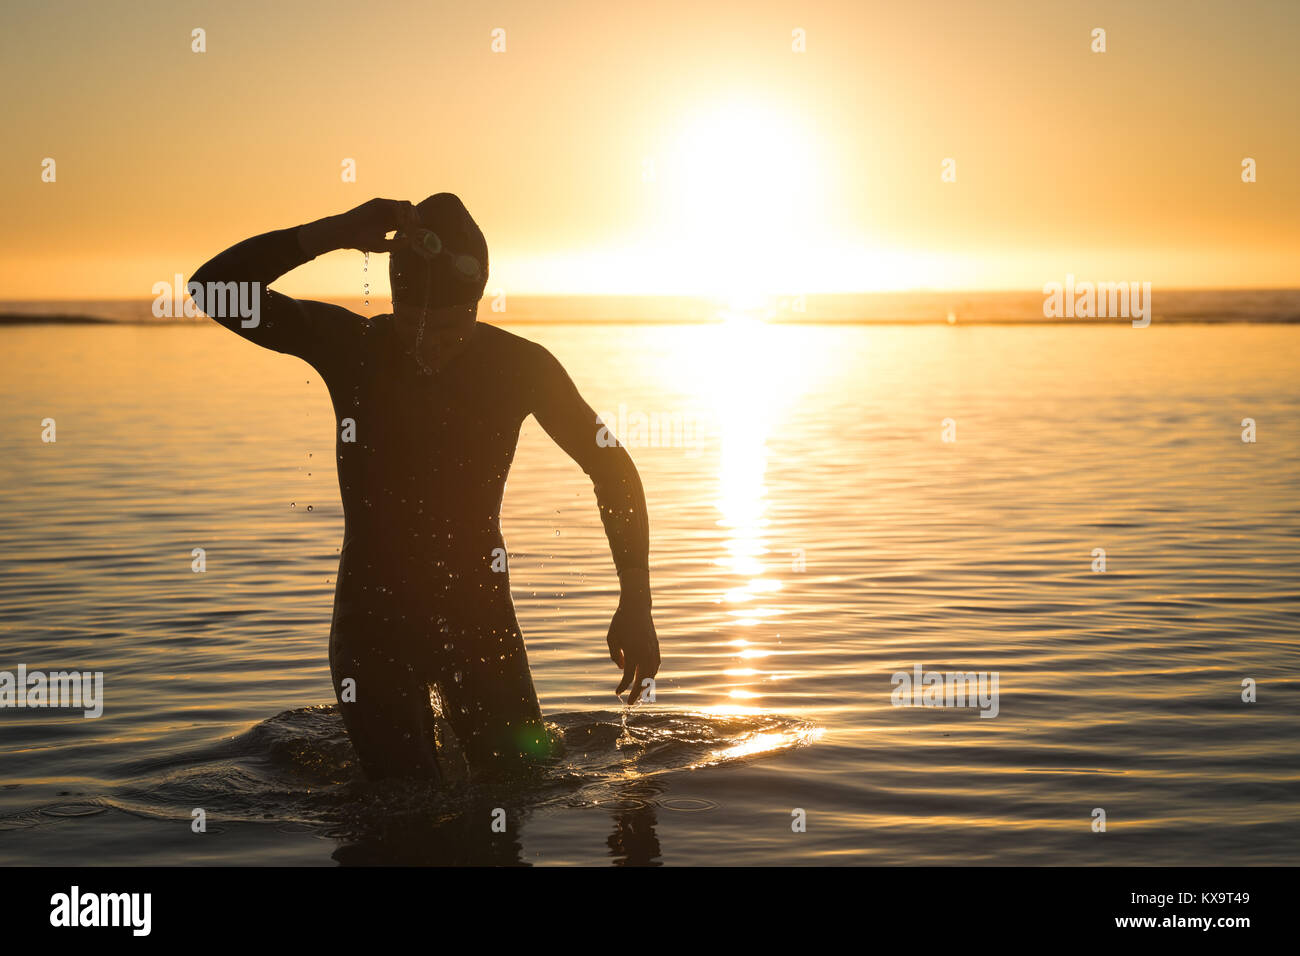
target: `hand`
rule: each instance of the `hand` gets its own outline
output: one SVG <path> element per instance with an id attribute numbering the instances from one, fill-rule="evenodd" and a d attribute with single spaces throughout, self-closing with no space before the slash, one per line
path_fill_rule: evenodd
<path id="1" fill-rule="evenodd" d="M 386 239 L 387 233 L 395 231 L 412 231 L 421 227 L 417 210 L 411 202 L 388 199 L 375 198 L 345 213 L 306 224 L 299 229 L 299 240 L 304 250 L 314 256 L 337 249 L 349 248 L 367 252 L 385 252 L 406 246 L 408 240 Z"/>
<path id="2" fill-rule="evenodd" d="M 611 660 L 625 671 L 616 691 L 616 696 L 631 687 L 628 704 L 636 703 L 642 693 L 644 680 L 655 676 L 661 663 L 657 637 L 649 605 L 642 607 L 619 607 L 612 620 L 607 639 Z"/>

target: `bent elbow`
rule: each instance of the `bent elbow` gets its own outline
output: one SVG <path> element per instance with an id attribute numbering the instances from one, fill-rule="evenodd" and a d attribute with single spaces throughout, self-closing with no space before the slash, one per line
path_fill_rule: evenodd
<path id="1" fill-rule="evenodd" d="M 209 315 L 205 308 L 203 290 L 211 279 L 210 261 L 198 267 L 185 284 L 184 291 L 194 303 L 199 312 Z"/>

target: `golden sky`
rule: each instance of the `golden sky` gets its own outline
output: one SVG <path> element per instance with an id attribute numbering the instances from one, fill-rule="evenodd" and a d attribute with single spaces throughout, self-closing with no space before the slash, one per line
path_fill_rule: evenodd
<path id="1" fill-rule="evenodd" d="M 1069 273 L 1097 281 L 1144 280 L 1165 287 L 1295 286 L 1300 255 L 1300 4 L 1292 0 L 1211 2 L 710 2 L 285 2 L 138 2 L 7 4 L 0 18 L 0 73 L 6 94 L 0 298 L 152 297 L 151 288 L 246 236 L 339 212 L 376 195 L 417 201 L 438 190 L 459 193 L 484 230 L 493 256 L 489 292 L 706 293 L 864 291 L 883 289 L 1036 289 Z M 361 253 L 340 251 L 313 262 L 279 284 L 293 294 L 361 295 Z M 1256 159 L 1258 182 L 1241 182 L 1242 158 Z M 1093 28 L 1106 29 L 1106 53 L 1091 52 Z M 206 30 L 206 53 L 191 52 L 193 28 Z M 343 159 L 356 160 L 357 183 L 341 181 Z M 43 158 L 56 160 L 56 182 L 41 182 Z M 955 160 L 956 182 L 941 180 L 944 159 Z M 492 52 L 494 28 L 505 30 L 505 52 Z M 806 52 L 793 52 L 793 30 L 805 30 Z M 372 269 L 378 296 L 387 292 L 383 269 Z"/>

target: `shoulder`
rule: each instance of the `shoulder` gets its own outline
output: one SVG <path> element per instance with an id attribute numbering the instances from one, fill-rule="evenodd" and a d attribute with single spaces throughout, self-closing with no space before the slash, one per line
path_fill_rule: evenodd
<path id="1" fill-rule="evenodd" d="M 507 354 L 525 354 L 537 349 L 541 349 L 540 345 L 525 338 L 494 325 L 478 320 L 476 324 L 476 336 L 481 336 L 483 341 L 489 346 Z"/>
<path id="2" fill-rule="evenodd" d="M 320 302 L 305 303 L 313 309 L 314 317 L 321 332 L 343 340 L 351 340 L 361 336 L 372 336 L 384 334 L 390 329 L 392 316 L 387 314 L 374 316 L 365 316 L 338 305 Z"/>
<path id="3" fill-rule="evenodd" d="M 303 299 L 293 300 L 303 316 L 320 332 L 328 333 L 341 332 L 360 332 L 371 320 L 341 306 L 325 302 Z"/>
<path id="4" fill-rule="evenodd" d="M 479 321 L 475 334 L 483 345 L 502 366 L 517 371 L 543 374 L 558 366 L 558 362 L 548 350 L 538 343 L 500 328 Z"/>
<path id="5" fill-rule="evenodd" d="M 511 391 L 518 396 L 523 409 L 537 415 L 572 396 L 576 391 L 565 369 L 550 351 L 540 344 L 497 327 L 480 323 L 475 336 L 481 335 L 484 346 L 482 353 L 498 375 L 511 383 Z"/>
<path id="6" fill-rule="evenodd" d="M 313 302 L 308 304 L 313 307 L 317 325 L 322 333 L 348 341 L 364 336 L 369 337 L 378 337 L 391 334 L 393 316 L 387 313 L 371 316 L 362 315 L 344 307 L 330 303 Z"/>
<path id="7" fill-rule="evenodd" d="M 302 356 L 323 372 L 329 367 L 346 366 L 355 360 L 358 349 L 370 347 L 368 340 L 376 341 L 383 336 L 386 330 L 385 316 L 367 317 L 335 304 L 309 300 L 298 300 L 305 322 Z"/>

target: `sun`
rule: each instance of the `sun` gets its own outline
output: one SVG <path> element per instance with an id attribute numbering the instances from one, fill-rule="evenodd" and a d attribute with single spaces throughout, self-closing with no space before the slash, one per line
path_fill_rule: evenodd
<path id="1" fill-rule="evenodd" d="M 837 194 L 834 137 L 812 116 L 780 96 L 737 95 L 681 107 L 639 143 L 630 141 L 620 181 L 631 197 L 623 211 L 624 236 L 592 245 L 555 249 L 547 254 L 526 256 L 511 265 L 512 285 L 536 291 L 581 290 L 599 295 L 651 294 L 708 297 L 732 312 L 756 317 L 774 312 L 791 297 L 854 287 L 867 265 L 844 225 L 844 195 Z"/>
<path id="2" fill-rule="evenodd" d="M 732 304 L 752 304 L 757 297 L 805 289 L 825 198 L 826 169 L 818 147 L 817 130 L 802 117 L 756 101 L 730 101 L 697 110 L 685 116 L 662 161 L 663 212 L 683 255 L 692 260 L 690 273 L 699 276 L 700 291 L 722 297 Z"/>

